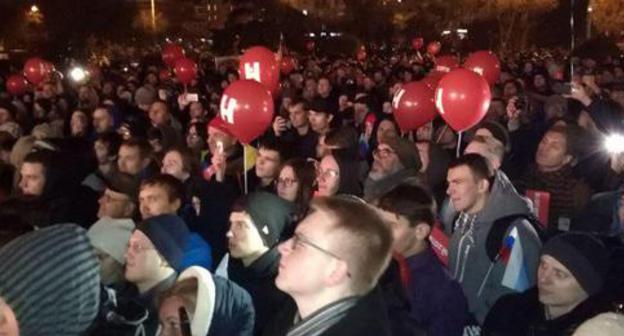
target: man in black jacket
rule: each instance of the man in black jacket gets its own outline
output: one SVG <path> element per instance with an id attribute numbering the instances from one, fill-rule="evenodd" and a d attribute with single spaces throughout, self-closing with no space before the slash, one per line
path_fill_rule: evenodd
<path id="1" fill-rule="evenodd" d="M 256 313 L 255 334 L 260 335 L 268 320 L 276 313 L 287 299 L 287 295 L 276 288 L 274 281 L 278 271 L 279 257 L 276 246 L 290 222 L 294 209 L 293 205 L 273 194 L 265 192 L 256 192 L 242 198 L 234 204 L 230 218 L 230 228 L 227 234 L 228 239 L 229 255 L 227 259 L 227 277 L 248 291 L 251 296 Z M 225 266 L 226 262 L 222 262 L 220 267 Z M 217 274 L 221 273 L 217 269 Z"/>
<path id="2" fill-rule="evenodd" d="M 378 280 L 389 262 L 392 239 L 390 229 L 382 220 L 377 212 L 359 200 L 336 197 L 331 198 L 319 197 L 312 201 L 311 212 L 298 226 L 293 237 L 279 246 L 279 251 L 282 257 L 276 282 L 277 287 L 290 295 L 294 302 L 286 306 L 265 331 L 265 335 L 286 335 L 290 336 L 305 335 L 326 336 L 370 335 L 381 336 L 390 335 L 390 328 L 385 306 L 379 290 L 376 287 Z"/>

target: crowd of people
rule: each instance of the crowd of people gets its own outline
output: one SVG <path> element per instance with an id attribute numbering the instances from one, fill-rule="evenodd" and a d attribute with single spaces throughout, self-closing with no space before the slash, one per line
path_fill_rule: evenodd
<path id="1" fill-rule="evenodd" d="M 439 117 L 415 130 L 401 130 L 393 116 L 392 98 L 403 84 L 424 78 L 433 66 L 405 49 L 394 49 L 359 60 L 316 53 L 296 55 L 298 66 L 281 77 L 272 125 L 251 144 L 241 144 L 218 115 L 222 91 L 239 77 L 234 63 L 203 63 L 198 78 L 186 87 L 161 73 L 158 55 L 146 53 L 138 60 L 120 59 L 100 68 L 83 84 L 55 75 L 21 96 L 12 96 L 0 88 L 0 335 L 159 335 L 163 336 L 286 335 L 396 335 L 458 336 L 463 335 L 624 335 L 624 136 L 624 84 L 624 60 L 606 55 L 601 58 L 561 58 L 540 53 L 503 60 L 486 117 L 460 137 Z M 570 79 L 561 75 L 572 67 Z"/>

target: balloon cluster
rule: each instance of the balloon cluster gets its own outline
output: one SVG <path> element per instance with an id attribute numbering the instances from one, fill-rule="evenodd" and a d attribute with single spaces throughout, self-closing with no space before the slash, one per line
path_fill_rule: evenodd
<path id="1" fill-rule="evenodd" d="M 404 131 L 414 130 L 433 120 L 436 116 L 436 110 L 451 128 L 459 132 L 467 130 L 479 123 L 487 112 L 491 99 L 490 85 L 495 84 L 500 75 L 500 63 L 495 54 L 490 51 L 478 51 L 468 56 L 461 69 L 458 57 L 448 55 L 435 58 L 435 68 L 423 80 L 406 84 L 395 94 L 392 104 L 394 116 L 400 128 Z M 427 47 L 427 52 L 434 57 L 441 49 L 439 42 L 431 42 Z M 416 50 L 421 49 L 424 43 L 421 38 L 414 38 L 411 46 Z"/>
<path id="2" fill-rule="evenodd" d="M 6 81 L 6 88 L 9 93 L 14 96 L 22 95 L 27 92 L 28 86 L 29 83 L 36 86 L 39 85 L 50 78 L 51 74 L 55 71 L 54 65 L 50 62 L 38 57 L 31 57 L 25 63 L 23 69 L 22 74 L 14 74 L 9 76 Z"/>
<path id="3" fill-rule="evenodd" d="M 240 142 L 248 144 L 267 130 L 273 118 L 274 106 L 272 94 L 279 90 L 279 81 L 280 71 L 285 74 L 292 72 L 296 67 L 295 59 L 289 56 L 279 57 L 269 49 L 261 46 L 248 48 L 239 60 L 239 70 L 241 79 L 230 84 L 225 90 L 221 99 L 219 116 L 223 121 L 228 129 Z"/>
<path id="4" fill-rule="evenodd" d="M 192 59 L 186 57 L 184 49 L 180 45 L 173 43 L 169 43 L 164 46 L 161 56 L 163 61 L 169 68 L 173 68 L 173 71 L 178 81 L 184 85 L 188 85 L 196 78 L 198 70 L 197 65 Z M 169 69 L 162 69 L 159 74 L 159 78 L 162 80 L 166 80 L 171 77 Z"/>

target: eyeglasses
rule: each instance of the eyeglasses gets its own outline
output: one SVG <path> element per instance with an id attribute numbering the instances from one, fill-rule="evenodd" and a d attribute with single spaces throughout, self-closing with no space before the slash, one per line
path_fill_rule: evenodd
<path id="1" fill-rule="evenodd" d="M 295 233 L 290 240 L 288 240 L 283 244 L 289 244 L 287 245 L 291 250 L 296 250 L 298 246 L 306 245 L 332 258 L 339 260 L 344 261 L 344 259 L 332 252 L 314 243 L 307 238 L 299 234 Z M 347 276 L 352 276 L 348 271 Z"/>
<path id="2" fill-rule="evenodd" d="M 318 168 L 316 171 L 317 178 L 324 179 L 335 178 L 339 177 L 339 171 L 332 169 L 328 169 L 324 171 L 322 169 Z"/>
<path id="3" fill-rule="evenodd" d="M 298 182 L 298 180 L 297 179 L 285 178 L 279 178 L 278 177 L 277 182 L 278 185 L 282 185 L 286 187 L 290 187 L 294 184 Z"/>
<path id="4" fill-rule="evenodd" d="M 134 244 L 128 243 L 127 246 L 127 250 L 131 251 L 137 254 L 140 254 L 146 251 L 151 250 L 155 250 L 155 247 L 151 247 L 145 246 L 138 244 Z"/>
<path id="5" fill-rule="evenodd" d="M 373 156 L 376 156 L 382 159 L 384 159 L 388 157 L 392 154 L 396 154 L 395 153 L 394 151 L 390 149 L 384 148 L 382 149 L 378 148 L 373 151 Z"/>

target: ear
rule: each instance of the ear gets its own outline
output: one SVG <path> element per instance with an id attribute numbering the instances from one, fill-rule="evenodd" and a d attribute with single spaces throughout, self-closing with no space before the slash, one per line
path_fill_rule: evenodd
<path id="1" fill-rule="evenodd" d="M 478 189 L 479 193 L 483 194 L 488 192 L 490 184 L 488 180 L 486 179 L 480 179 L 478 183 Z"/>
<path id="2" fill-rule="evenodd" d="M 328 122 L 331 123 L 334 117 L 334 115 L 330 114 L 328 114 Z"/>
<path id="3" fill-rule="evenodd" d="M 347 264 L 344 260 L 340 260 L 334 258 L 331 267 L 333 268 L 330 272 L 329 276 L 324 280 L 327 286 L 331 287 L 339 285 L 349 278 L 349 272 Z"/>
<path id="4" fill-rule="evenodd" d="M 172 210 L 176 209 L 174 210 L 177 212 L 181 207 L 181 200 L 178 199 L 176 200 L 172 203 Z"/>
<path id="5" fill-rule="evenodd" d="M 125 217 L 130 218 L 132 218 L 136 209 L 136 206 L 134 202 L 128 202 L 125 207 L 124 212 Z"/>
<path id="6" fill-rule="evenodd" d="M 416 237 L 419 241 L 423 241 L 427 239 L 429 236 L 431 232 L 431 227 L 428 223 L 421 222 L 416 225 L 415 229 L 415 233 Z"/>

